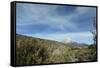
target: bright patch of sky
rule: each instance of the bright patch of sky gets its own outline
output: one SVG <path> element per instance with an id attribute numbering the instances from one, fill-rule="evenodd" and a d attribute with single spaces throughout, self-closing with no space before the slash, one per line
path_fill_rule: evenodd
<path id="1" fill-rule="evenodd" d="M 16 30 L 18 34 L 26 35 L 40 38 L 47 39 L 51 40 L 62 41 L 66 38 L 70 38 L 73 41 L 80 43 L 85 43 L 89 44 L 93 43 L 93 38 L 91 32 L 90 34 L 90 30 L 91 30 L 95 29 L 93 27 L 93 17 L 96 17 L 96 8 L 94 7 L 85 7 L 71 6 L 55 5 L 36 4 L 21 3 L 17 3 L 16 6 Z"/>

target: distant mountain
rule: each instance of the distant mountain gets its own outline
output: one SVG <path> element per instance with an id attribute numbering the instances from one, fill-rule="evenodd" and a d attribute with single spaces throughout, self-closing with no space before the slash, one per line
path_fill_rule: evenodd
<path id="1" fill-rule="evenodd" d="M 74 42 L 69 42 L 71 43 L 67 43 L 67 44 L 77 47 L 88 47 L 90 45 L 87 44 Z"/>

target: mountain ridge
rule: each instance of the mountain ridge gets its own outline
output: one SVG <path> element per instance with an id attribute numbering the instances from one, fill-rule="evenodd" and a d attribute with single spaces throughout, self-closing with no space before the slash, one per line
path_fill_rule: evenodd
<path id="1" fill-rule="evenodd" d="M 42 40 L 46 40 L 51 42 L 55 42 L 59 44 L 65 45 L 69 46 L 68 45 L 70 46 L 77 47 L 88 47 L 88 45 L 87 44 L 74 42 L 66 43 L 53 40 L 44 39 L 40 38 L 36 38 L 36 37 L 29 36 L 18 34 L 15 35 L 17 36 L 30 38 L 33 38 Z"/>

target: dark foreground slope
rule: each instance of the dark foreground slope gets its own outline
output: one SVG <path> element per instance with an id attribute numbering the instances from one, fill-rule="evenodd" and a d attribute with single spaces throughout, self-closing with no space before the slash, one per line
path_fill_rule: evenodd
<path id="1" fill-rule="evenodd" d="M 92 45 L 88 47 L 89 46 L 76 46 L 78 45 L 74 46 L 73 44 L 64 44 L 60 42 L 48 40 L 42 39 L 31 37 L 20 35 L 16 35 L 16 65 L 25 65 L 38 64 L 42 64 L 57 63 L 73 62 L 91 61 L 95 61 L 97 60 L 96 55 L 96 49 L 95 45 Z"/>

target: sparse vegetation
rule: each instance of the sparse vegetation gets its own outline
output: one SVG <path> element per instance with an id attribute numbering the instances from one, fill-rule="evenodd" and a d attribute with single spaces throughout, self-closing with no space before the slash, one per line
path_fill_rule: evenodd
<path id="1" fill-rule="evenodd" d="M 81 46 L 83 47 L 75 46 L 75 47 L 69 44 L 65 44 L 55 41 L 41 39 L 37 38 L 24 36 L 20 35 L 16 35 L 16 64 L 18 65 L 22 65 L 37 64 L 42 64 L 57 63 L 71 62 L 75 62 L 90 61 L 95 61 L 97 60 L 96 51 L 96 45 L 92 45 L 94 44 L 87 46 Z"/>

